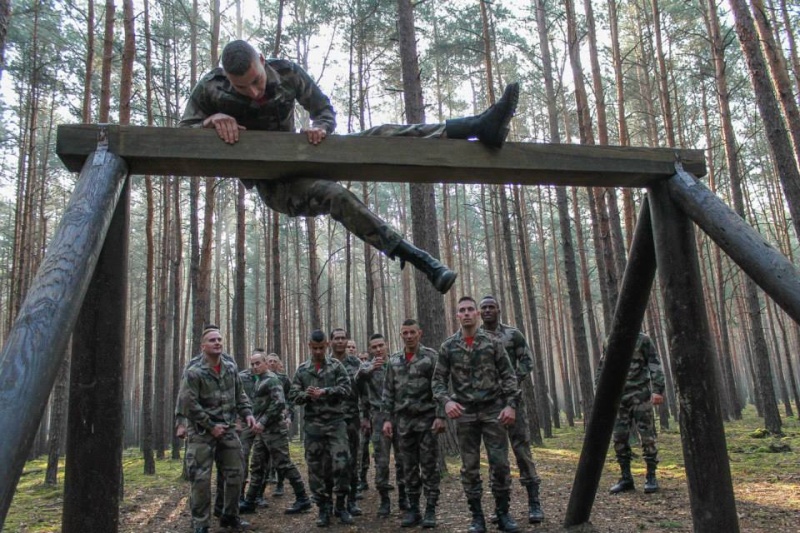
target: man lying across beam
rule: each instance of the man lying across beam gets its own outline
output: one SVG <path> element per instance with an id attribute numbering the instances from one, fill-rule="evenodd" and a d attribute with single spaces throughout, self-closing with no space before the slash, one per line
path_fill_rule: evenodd
<path id="1" fill-rule="evenodd" d="M 309 143 L 317 145 L 335 131 L 335 112 L 328 97 L 299 65 L 284 59 L 266 59 L 245 41 L 237 40 L 225 45 L 220 66 L 207 73 L 194 88 L 184 111 L 180 127 L 213 128 L 224 142 L 231 144 L 238 142 L 240 129 L 294 132 L 294 104 L 298 101 L 310 114 L 311 126 L 305 130 Z M 243 180 L 248 189 L 255 186 L 266 205 L 272 209 L 290 216 L 314 216 L 327 214 L 344 225 L 347 230 L 393 259 L 399 258 L 402 266 L 408 262 L 425 274 L 439 292 L 447 293 L 458 275 L 426 252 L 414 246 L 368 208 L 351 192 L 335 181 L 316 178 L 288 178 L 273 180 Z M 501 148 L 509 132 L 509 123 L 515 112 L 519 93 L 518 82 L 507 86 L 501 99 L 480 115 L 449 120 L 442 124 L 381 125 L 357 134 L 364 135 L 465 139 L 475 138 L 490 147 Z"/>

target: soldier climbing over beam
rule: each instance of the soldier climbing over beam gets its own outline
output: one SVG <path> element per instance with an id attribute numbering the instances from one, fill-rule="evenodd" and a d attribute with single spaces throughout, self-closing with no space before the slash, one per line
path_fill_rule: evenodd
<path id="1" fill-rule="evenodd" d="M 237 40 L 225 45 L 220 66 L 207 73 L 193 89 L 180 123 L 181 127 L 213 128 L 224 142 L 232 144 L 238 141 L 240 129 L 294 132 L 294 104 L 298 101 L 310 114 L 311 126 L 305 130 L 309 143 L 317 145 L 335 131 L 335 112 L 328 97 L 299 65 L 284 59 L 266 59 L 245 41 Z M 402 268 L 407 261 L 424 273 L 439 292 L 447 293 L 458 275 L 426 252 L 414 246 L 362 203 L 355 195 L 333 180 L 294 177 L 274 180 L 244 181 L 248 188 L 255 186 L 263 201 L 272 209 L 291 216 L 314 216 L 327 214 L 344 225 L 347 230 L 393 259 L 400 258 Z M 463 139 L 476 138 L 485 145 L 500 149 L 505 142 L 518 100 L 519 84 L 513 83 L 507 86 L 501 99 L 480 115 L 449 120 L 442 124 L 382 125 L 357 134 L 366 136 L 400 136 Z"/>

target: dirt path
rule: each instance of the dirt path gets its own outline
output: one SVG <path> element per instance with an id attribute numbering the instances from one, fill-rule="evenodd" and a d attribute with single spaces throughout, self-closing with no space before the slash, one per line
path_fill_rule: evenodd
<path id="1" fill-rule="evenodd" d="M 641 490 L 644 474 L 642 465 L 634 469 L 638 491 L 614 496 L 607 494 L 607 489 L 616 479 L 616 465 L 608 464 L 593 508 L 591 525 L 569 531 L 622 533 L 633 532 L 692 532 L 688 493 L 682 468 L 659 469 L 661 492 L 646 496 Z M 740 483 L 735 486 L 741 531 L 750 533 L 773 532 L 800 532 L 800 506 L 797 502 L 800 485 L 800 475 L 797 468 L 784 475 L 754 483 Z M 544 523 L 536 526 L 527 524 L 524 492 L 515 480 L 512 496 L 512 513 L 525 531 L 544 532 L 565 531 L 562 525 L 577 458 L 558 450 L 536 449 L 534 453 L 542 480 L 542 502 L 547 517 Z M 179 483 L 168 491 L 143 489 L 127 497 L 122 516 L 122 532 L 127 533 L 164 533 L 192 531 L 188 507 L 188 484 Z M 270 506 L 245 517 L 252 524 L 252 531 L 289 533 L 315 531 L 316 509 L 300 515 L 286 516 L 282 509 L 293 501 L 289 491 L 283 498 L 269 498 Z M 466 531 L 469 521 L 468 511 L 457 473 L 457 463 L 450 463 L 450 474 L 443 479 L 441 500 L 438 511 L 439 526 L 433 531 L 444 532 Z M 370 533 L 396 531 L 400 530 L 400 513 L 396 505 L 396 493 L 392 493 L 392 516 L 387 519 L 377 518 L 378 494 L 371 488 L 359 503 L 365 513 L 351 526 L 340 525 L 335 519 L 329 530 Z M 491 497 L 486 491 L 482 502 L 487 513 L 494 509 Z M 298 464 L 304 475 L 306 465 Z M 498 531 L 490 526 L 488 531 Z"/>

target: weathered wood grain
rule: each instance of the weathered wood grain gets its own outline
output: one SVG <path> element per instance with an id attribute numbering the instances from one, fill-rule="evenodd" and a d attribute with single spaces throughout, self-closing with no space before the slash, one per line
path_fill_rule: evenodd
<path id="1" fill-rule="evenodd" d="M 128 171 L 124 160 L 112 153 L 98 152 L 88 158 L 62 219 L 49 245 L 45 256 L 0 354 L 0 526 L 1 530 L 27 457 L 61 363 L 102 246 Z"/>
<path id="2" fill-rule="evenodd" d="M 236 145 L 224 144 L 212 130 L 204 129 L 109 126 L 109 150 L 127 160 L 132 174 L 235 177 L 253 179 L 270 179 L 294 176 L 320 177 L 341 180 L 408 182 L 509 183 L 531 185 L 558 185 L 644 187 L 654 180 L 670 178 L 674 173 L 674 163 L 678 158 L 687 170 L 697 176 L 706 173 L 703 151 L 690 150 L 561 144 L 507 143 L 502 150 L 492 150 L 478 143 L 459 140 L 333 135 L 317 146 L 310 145 L 302 134 L 255 131 L 244 131 Z M 77 171 L 94 147 L 98 125 L 62 125 L 58 128 L 57 153 L 69 170 Z"/>
<path id="3" fill-rule="evenodd" d="M 739 529 L 714 365 L 715 356 L 705 305 L 693 224 L 671 199 L 666 183 L 658 183 L 648 188 L 660 285 L 664 292 L 664 307 L 672 366 L 679 402 L 679 418 L 682 445 L 694 532 L 723 531 L 729 533 L 737 533 Z"/>
<path id="4" fill-rule="evenodd" d="M 667 182 L 670 195 L 678 206 L 721 248 L 783 309 L 800 325 L 800 272 L 781 252 L 776 249 L 758 232 L 694 177 L 682 170 Z"/>

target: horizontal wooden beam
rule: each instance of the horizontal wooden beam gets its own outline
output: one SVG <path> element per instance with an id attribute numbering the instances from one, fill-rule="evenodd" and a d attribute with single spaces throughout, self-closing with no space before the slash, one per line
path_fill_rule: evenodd
<path id="1" fill-rule="evenodd" d="M 243 131 L 237 144 L 225 145 L 211 129 L 165 128 L 108 125 L 109 151 L 125 159 L 132 174 L 226 177 L 269 179 L 297 176 L 321 177 L 345 181 L 440 182 L 546 185 L 643 187 L 654 181 L 674 175 L 676 160 L 680 160 L 686 170 L 695 175 L 704 175 L 706 171 L 704 155 L 701 150 L 690 150 L 561 144 L 508 143 L 500 150 L 490 149 L 479 143 L 459 140 L 333 135 L 317 146 L 310 145 L 302 134 L 255 131 Z M 69 170 L 79 171 L 88 155 L 96 149 L 99 125 L 62 125 L 58 128 L 57 153 Z"/>

